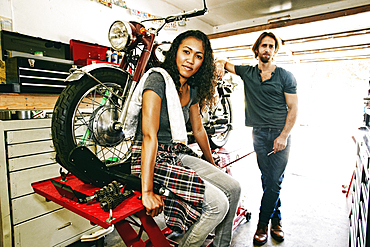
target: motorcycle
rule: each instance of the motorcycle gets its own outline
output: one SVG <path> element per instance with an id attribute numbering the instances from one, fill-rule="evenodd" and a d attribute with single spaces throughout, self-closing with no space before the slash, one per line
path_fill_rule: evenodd
<path id="1" fill-rule="evenodd" d="M 215 96 L 216 99 L 214 104 L 212 106 L 208 106 L 203 109 L 201 113 L 202 119 L 202 123 L 207 133 L 209 141 L 210 146 L 212 150 L 223 147 L 227 143 L 230 133 L 232 129 L 232 110 L 230 98 L 230 94 L 233 92 L 234 86 L 230 81 L 220 78 L 217 82 L 217 86 Z M 189 123 L 187 123 L 188 137 L 188 143 L 196 142 L 190 131 L 191 127 Z"/>
<path id="2" fill-rule="evenodd" d="M 59 97 L 54 108 L 52 120 L 52 138 L 57 160 L 62 166 L 84 182 L 91 182 L 88 177 L 69 160 L 70 153 L 77 147 L 83 146 L 88 148 L 107 167 L 119 166 L 129 159 L 131 152 L 131 144 L 133 140 L 126 138 L 123 132 L 123 127 L 129 103 L 134 90 L 140 79 L 147 69 L 154 66 L 159 66 L 164 59 L 165 53 L 169 48 L 169 43 L 156 44 L 155 38 L 161 29 L 168 23 L 207 14 L 206 2 L 203 0 L 203 9 L 157 19 L 146 19 L 140 23 L 136 22 L 114 21 L 109 30 L 109 40 L 114 50 L 123 52 L 123 57 L 119 66 L 105 63 L 92 64 L 79 68 L 75 68 L 66 80 L 68 84 Z M 205 127 L 209 134 L 212 147 L 221 147 L 226 143 L 231 127 L 231 105 L 227 95 L 229 94 L 224 82 L 220 82 L 216 88 L 219 95 L 219 101 L 215 108 L 209 109 L 204 115 L 204 121 Z M 144 28 L 143 22 L 148 21 L 160 21 L 164 22 L 156 30 Z"/>

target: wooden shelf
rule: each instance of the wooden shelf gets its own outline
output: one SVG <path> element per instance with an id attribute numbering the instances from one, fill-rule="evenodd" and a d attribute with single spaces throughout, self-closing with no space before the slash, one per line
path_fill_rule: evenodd
<path id="1" fill-rule="evenodd" d="M 0 110 L 23 110 L 46 109 L 53 109 L 56 102 L 59 96 L 58 94 L 36 94 L 4 93 L 0 93 Z"/>

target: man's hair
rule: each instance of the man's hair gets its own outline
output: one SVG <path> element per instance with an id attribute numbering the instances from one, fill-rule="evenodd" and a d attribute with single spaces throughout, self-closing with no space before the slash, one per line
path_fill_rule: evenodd
<path id="1" fill-rule="evenodd" d="M 258 57 L 258 49 L 262 41 L 262 39 L 266 37 L 266 36 L 270 37 L 275 40 L 275 55 L 278 52 L 279 48 L 279 41 L 277 37 L 271 32 L 263 32 L 256 41 L 253 46 L 252 49 L 255 55 L 255 59 L 256 58 Z"/>

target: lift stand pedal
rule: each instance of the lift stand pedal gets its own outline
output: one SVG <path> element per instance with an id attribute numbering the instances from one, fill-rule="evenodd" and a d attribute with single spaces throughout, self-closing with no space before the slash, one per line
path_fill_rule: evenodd
<path id="1" fill-rule="evenodd" d="M 60 195 L 76 202 L 81 203 L 87 203 L 86 198 L 90 197 L 78 191 L 74 190 L 69 186 L 67 185 L 51 179 L 51 181 L 54 186 L 57 190 Z"/>

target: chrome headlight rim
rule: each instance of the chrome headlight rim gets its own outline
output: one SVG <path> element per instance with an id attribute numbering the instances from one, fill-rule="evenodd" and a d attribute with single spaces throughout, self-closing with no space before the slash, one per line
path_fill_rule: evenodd
<path id="1" fill-rule="evenodd" d="M 119 51 L 123 50 L 127 47 L 131 45 L 133 39 L 133 35 L 131 27 L 129 23 L 125 21 L 118 20 L 114 22 L 110 26 L 108 34 L 108 39 L 113 49 Z M 127 34 L 125 35 L 127 36 L 126 41 L 125 41 L 117 45 L 116 43 L 112 41 L 112 35 L 111 37 L 112 29 L 116 27 L 118 26 L 116 25 L 120 25 L 126 29 L 122 32 L 122 29 L 123 28 L 119 28 L 121 31 L 121 33 Z"/>

